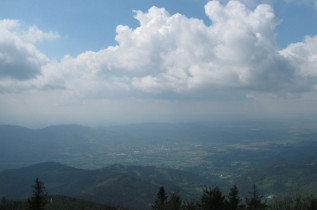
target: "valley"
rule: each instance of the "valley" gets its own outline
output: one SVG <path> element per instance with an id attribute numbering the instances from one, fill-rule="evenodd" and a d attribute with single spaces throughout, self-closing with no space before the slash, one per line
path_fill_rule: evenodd
<path id="1" fill-rule="evenodd" d="M 53 126 L 40 129 L 30 129 L 22 127 L 4 125 L 0 127 L 0 168 L 5 174 L 10 169 L 25 167 L 35 164 L 53 161 L 61 165 L 51 165 L 47 168 L 65 168 L 70 167 L 66 171 L 78 170 L 88 174 L 98 172 L 98 176 L 93 175 L 97 181 L 101 171 L 108 172 L 115 169 L 117 175 L 112 178 L 108 177 L 101 182 L 91 180 L 79 181 L 77 183 L 89 183 L 86 188 L 80 189 L 76 187 L 69 192 L 63 190 L 58 192 L 59 181 L 51 182 L 54 177 L 68 177 L 74 179 L 73 175 L 54 169 L 46 173 L 44 181 L 52 192 L 83 198 L 103 203 L 111 200 L 96 199 L 95 193 L 106 193 L 105 189 L 116 189 L 117 197 L 122 192 L 128 192 L 138 186 L 141 194 L 151 195 L 153 197 L 134 197 L 130 199 L 142 206 L 151 201 L 160 185 L 166 185 L 169 190 L 180 192 L 185 199 L 197 198 L 204 187 L 209 186 L 220 186 L 226 193 L 235 182 L 241 191 L 241 195 L 247 195 L 251 185 L 256 184 L 265 197 L 300 193 L 316 193 L 317 179 L 317 161 L 315 151 L 317 151 L 317 128 L 315 123 L 304 124 L 300 123 L 294 124 L 274 122 L 233 123 L 220 124 L 168 124 L 152 123 L 94 128 L 77 125 L 65 125 Z M 180 180 L 172 178 L 177 169 L 178 177 L 194 176 L 197 183 L 191 183 L 187 177 Z M 27 181 L 22 185 L 28 187 L 36 175 L 41 174 L 39 169 L 39 173 L 32 172 Z M 117 200 L 115 195 L 112 200 L 116 204 L 125 204 L 124 207 L 133 205 L 122 200 Z M 1 195 L 9 197 L 4 187 L 0 186 L 3 190 Z M 123 187 L 120 183 L 126 183 Z M 148 173 L 153 174 L 150 178 Z"/>

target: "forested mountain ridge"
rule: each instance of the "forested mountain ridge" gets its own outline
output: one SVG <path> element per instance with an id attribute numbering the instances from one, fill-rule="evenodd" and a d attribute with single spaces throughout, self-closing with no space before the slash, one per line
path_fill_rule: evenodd
<path id="1" fill-rule="evenodd" d="M 177 192 L 185 198 L 194 198 L 198 196 L 201 189 L 205 186 L 211 185 L 215 186 L 216 184 L 198 176 L 190 173 L 173 169 L 168 169 L 149 167 L 114 165 L 104 168 L 96 170 L 87 170 L 77 169 L 53 162 L 48 162 L 30 166 L 24 168 L 7 170 L 0 173 L 0 197 L 5 197 L 9 199 L 23 199 L 30 196 L 31 192 L 30 188 L 35 177 L 38 177 L 45 182 L 46 189 L 51 194 L 59 194 L 72 196 L 101 203 L 107 203 L 115 205 L 127 206 L 138 209 L 147 209 L 155 196 L 157 189 L 164 184 L 169 191 Z"/>
<path id="2" fill-rule="evenodd" d="M 101 169 L 93 170 L 87 170 L 70 167 L 54 162 L 46 162 L 27 167 L 7 170 L 0 172 L 0 197 L 4 197 L 10 200 L 24 199 L 30 196 L 32 192 L 30 187 L 34 181 L 34 177 L 38 177 L 45 182 L 46 190 L 53 195 L 65 195 L 95 202 L 138 209 L 149 209 L 155 197 L 157 190 L 160 186 L 165 186 L 168 192 L 175 192 L 182 197 L 183 201 L 197 200 L 204 188 L 219 186 L 219 183 L 210 181 L 193 174 L 179 170 L 159 168 L 154 167 L 128 166 L 116 164 Z M 315 175 L 317 171 L 317 167 L 313 160 L 303 168 L 299 166 L 281 159 L 270 162 L 247 173 L 242 175 L 235 182 L 239 188 L 242 198 L 249 195 L 251 183 L 256 183 L 265 200 L 267 195 L 283 197 L 287 195 L 295 195 L 299 194 L 304 195 L 316 194 L 316 187 L 317 179 Z M 227 187 L 219 187 L 225 192 L 229 191 Z"/>
<path id="3" fill-rule="evenodd" d="M 313 158 L 301 164 L 292 162 L 284 159 L 278 159 L 270 161 L 263 165 L 247 172 L 238 177 L 235 182 L 239 187 L 242 193 L 245 194 L 248 192 L 250 185 L 255 184 L 260 187 L 263 194 L 268 195 L 273 194 L 276 196 L 280 195 L 313 194 L 317 195 L 317 159 Z"/>

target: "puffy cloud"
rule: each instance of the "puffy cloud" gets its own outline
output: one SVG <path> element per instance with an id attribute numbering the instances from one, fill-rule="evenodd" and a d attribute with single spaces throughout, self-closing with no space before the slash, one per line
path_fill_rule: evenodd
<path id="1" fill-rule="evenodd" d="M 283 72 L 288 73 L 283 64 L 283 58 L 277 53 L 274 43 L 274 35 L 273 30 L 278 22 L 274 16 L 272 9 L 267 5 L 260 5 L 252 12 L 241 3 L 236 1 L 230 1 L 226 6 L 222 6 L 218 1 L 211 1 L 206 6 L 206 13 L 214 23 L 210 26 L 206 26 L 201 20 L 186 17 L 180 14 L 170 15 L 165 9 L 153 7 L 146 13 L 137 10 L 135 18 L 140 22 L 140 26 L 134 29 L 124 26 L 118 26 L 116 39 L 119 45 L 96 52 L 86 52 L 75 58 L 65 57 L 56 69 L 63 69 L 63 78 L 69 78 L 72 82 L 76 78 L 80 81 L 85 80 L 88 89 L 108 86 L 122 88 L 125 92 L 130 90 L 152 93 L 172 92 L 179 93 L 209 87 L 239 87 L 243 88 L 248 87 L 263 89 L 270 88 L 278 88 L 280 79 L 284 80 Z M 265 81 L 265 79 L 274 79 L 274 76 L 281 76 L 275 80 Z"/>
<path id="2" fill-rule="evenodd" d="M 309 86 L 315 88 L 316 90 L 317 86 L 316 84 L 317 82 L 317 35 L 312 37 L 311 36 L 307 36 L 303 42 L 302 42 L 291 44 L 286 48 L 281 51 L 281 54 L 294 66 L 296 66 L 296 77 L 303 79 L 297 82 L 302 82 L 301 86 L 305 87 Z"/>
<path id="3" fill-rule="evenodd" d="M 23 34 L 22 38 L 25 40 L 33 43 L 47 39 L 48 40 L 55 39 L 59 38 L 59 34 L 56 32 L 51 32 L 53 31 L 48 32 L 44 32 L 36 27 L 37 26 L 32 26 Z"/>
<path id="4" fill-rule="evenodd" d="M 266 4 L 260 4 L 251 10 L 239 1 L 230 1 L 224 5 L 217 1 L 211 1 L 205 5 L 205 12 L 211 21 L 211 25 L 207 25 L 201 20 L 178 14 L 171 15 L 163 8 L 152 7 L 147 12 L 135 11 L 135 18 L 141 24 L 136 28 L 120 25 L 116 28 L 117 34 L 115 38 L 118 44 L 96 52 L 88 51 L 74 57 L 67 55 L 60 62 L 50 61 L 36 49 L 33 43 L 40 40 L 57 38 L 59 34 L 52 32 L 45 33 L 33 26 L 27 31 L 19 34 L 14 30 L 20 24 L 16 21 L 1 21 L 0 28 L 4 35 L 0 40 L 0 58 L 1 76 L 12 79 L 0 81 L 0 87 L 3 91 L 7 85 L 18 88 L 27 88 L 50 89 L 61 88 L 68 91 L 68 93 L 77 97 L 99 98 L 127 96 L 135 97 L 144 96 L 175 96 L 186 97 L 195 95 L 206 97 L 220 92 L 245 93 L 257 91 L 266 92 L 277 92 L 281 91 L 290 92 L 309 90 L 315 85 L 316 52 L 312 46 L 316 45 L 316 38 L 309 37 L 302 43 L 294 44 L 283 50 L 279 50 L 276 46 L 274 28 L 281 22 L 275 17 L 272 7 Z M 13 80 L 25 80 L 17 83 Z"/>
<path id="5" fill-rule="evenodd" d="M 163 8 L 152 7 L 147 12 L 135 11 L 135 18 L 141 23 L 135 28 L 119 25 L 116 30 L 117 34 L 115 38 L 117 45 L 108 47 L 96 52 L 88 51 L 75 56 L 66 55 L 59 61 L 49 59 L 36 48 L 36 42 L 59 38 L 58 32 L 44 32 L 33 25 L 24 31 L 17 20 L 0 20 L 0 114 L 3 122 L 19 122 L 22 118 L 27 123 L 35 119 L 53 123 L 113 122 L 159 121 L 201 119 L 209 120 L 216 116 L 238 114 L 272 114 L 303 112 L 312 113 L 316 112 L 317 56 L 317 36 L 308 36 L 302 42 L 291 44 L 286 49 L 277 49 L 274 30 L 280 22 L 275 16 L 272 7 L 266 4 L 248 7 L 239 1 L 228 1 L 224 4 L 219 3 L 225 1 L 211 1 L 205 5 L 205 12 L 212 22 L 207 26 L 202 20 L 178 14 L 171 15 Z M 250 5 L 254 2 L 264 2 L 260 1 L 244 0 Z"/>
<path id="6" fill-rule="evenodd" d="M 265 4 L 260 4 L 253 10 L 248 9 L 245 5 L 238 1 L 230 1 L 224 6 L 218 1 L 210 1 L 205 7 L 206 15 L 213 21 L 209 27 L 200 20 L 186 17 L 180 14 L 171 15 L 164 9 L 153 7 L 146 13 L 137 10 L 135 17 L 140 23 L 139 27 L 133 29 L 126 26 L 118 26 L 116 39 L 119 45 L 102 51 L 103 57 L 107 67 L 99 71 L 104 72 L 110 71 L 128 76 L 129 81 L 132 77 L 132 82 L 128 84 L 130 88 L 152 93 L 165 92 L 185 93 L 194 90 L 200 91 L 207 88 L 237 88 L 250 90 L 271 91 L 296 91 L 303 88 L 303 78 L 298 73 L 298 65 L 290 61 L 276 46 L 274 29 L 281 21 L 275 17 L 272 7 Z M 108 57 L 108 53 L 113 54 Z"/>
<path id="7" fill-rule="evenodd" d="M 19 22 L 16 20 L 0 20 L 0 79 L 3 80 L 11 79 L 20 80 L 26 80 L 31 79 L 35 77 L 41 73 L 41 67 L 44 63 L 48 62 L 48 58 L 37 49 L 32 43 L 33 42 L 46 38 L 55 38 L 58 36 L 57 33 L 45 33 L 41 31 L 35 27 L 30 27 L 26 33 L 19 33 Z"/>

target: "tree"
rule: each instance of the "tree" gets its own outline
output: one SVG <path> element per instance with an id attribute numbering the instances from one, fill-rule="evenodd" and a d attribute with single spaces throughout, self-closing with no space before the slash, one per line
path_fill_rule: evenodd
<path id="1" fill-rule="evenodd" d="M 208 188 L 204 189 L 203 193 L 201 197 L 201 205 L 202 209 L 207 210 L 221 210 L 225 209 L 225 197 L 217 186 L 215 188 L 211 190 L 212 189 Z"/>
<path id="2" fill-rule="evenodd" d="M 31 210 L 44 210 L 46 205 L 48 201 L 48 194 L 45 189 L 44 183 L 38 180 L 40 179 L 36 178 L 35 180 L 35 184 L 32 186 L 33 190 L 33 195 L 32 197 L 28 199 L 28 208 Z"/>
<path id="3" fill-rule="evenodd" d="M 191 201 L 187 201 L 183 202 L 182 209 L 183 210 L 198 210 L 199 208 L 199 204 L 198 202 L 194 200 L 189 200 Z"/>
<path id="4" fill-rule="evenodd" d="M 155 201 L 154 205 L 152 205 L 152 209 L 158 209 L 160 210 L 165 209 L 166 201 L 168 197 L 167 196 L 165 190 L 163 186 L 161 186 L 158 193 L 157 194 L 157 199 Z"/>
<path id="5" fill-rule="evenodd" d="M 8 206 L 9 201 L 4 197 L 2 197 L 0 205 L 0 210 L 3 210 L 8 209 L 9 205 Z"/>
<path id="6" fill-rule="evenodd" d="M 176 193 L 172 193 L 169 197 L 168 202 L 167 200 L 166 206 L 167 208 L 165 209 L 172 210 L 180 210 L 182 205 L 182 202 L 180 196 Z"/>
<path id="7" fill-rule="evenodd" d="M 232 210 L 236 210 L 240 208 L 238 207 L 241 207 L 241 198 L 239 196 L 239 191 L 236 185 L 234 185 L 230 190 L 227 203 L 228 207 L 228 209 Z"/>
<path id="8" fill-rule="evenodd" d="M 316 210 L 317 208 L 317 198 L 311 198 L 309 205 L 308 210 Z"/>
<path id="9" fill-rule="evenodd" d="M 255 183 L 253 186 L 253 190 L 250 192 L 249 193 L 251 197 L 245 199 L 247 205 L 247 209 L 250 210 L 261 210 L 265 209 L 267 205 L 266 204 L 265 202 L 262 202 L 262 197 L 259 193 L 257 189 Z"/>

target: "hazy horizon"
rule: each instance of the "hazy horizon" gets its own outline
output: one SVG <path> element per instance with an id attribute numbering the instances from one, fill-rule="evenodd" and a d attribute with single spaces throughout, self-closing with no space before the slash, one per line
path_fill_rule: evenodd
<path id="1" fill-rule="evenodd" d="M 64 122 L 56 121 L 57 122 L 49 121 L 18 121 L 0 122 L 0 126 L 17 126 L 24 127 L 30 129 L 41 129 L 49 127 L 60 126 L 81 126 L 93 128 L 110 128 L 114 126 L 138 126 L 155 124 L 160 125 L 169 125 L 167 124 L 176 125 L 190 125 L 223 126 L 227 125 L 236 127 L 243 126 L 250 127 L 263 124 L 267 125 L 271 123 L 277 126 L 282 126 L 295 127 L 303 129 L 309 129 L 317 126 L 317 121 L 315 116 L 305 116 L 305 117 L 296 115 L 290 116 L 234 116 L 230 115 L 230 116 L 208 119 L 204 120 L 201 119 L 197 120 L 159 121 L 160 120 L 154 121 L 155 120 L 149 121 L 127 121 L 99 122 L 95 120 L 90 122 L 62 121 Z"/>

